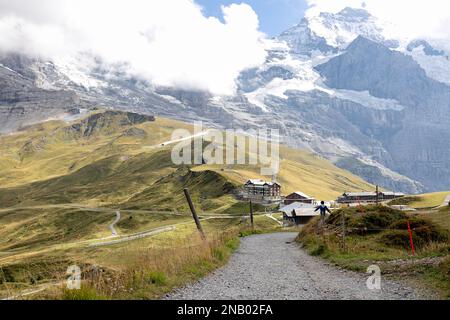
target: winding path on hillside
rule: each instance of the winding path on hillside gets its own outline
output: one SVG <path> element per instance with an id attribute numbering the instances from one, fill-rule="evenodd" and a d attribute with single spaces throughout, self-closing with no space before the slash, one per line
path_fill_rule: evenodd
<path id="1" fill-rule="evenodd" d="M 256 235 L 242 239 L 240 248 L 231 258 L 228 265 L 200 281 L 184 288 L 177 290 L 166 297 L 166 299 L 175 300 L 189 299 L 198 300 L 219 300 L 228 299 L 257 300 L 261 299 L 276 300 L 325 300 L 334 299 L 343 300 L 350 299 L 379 300 L 390 300 L 421 299 L 420 294 L 405 286 L 382 278 L 382 290 L 372 291 L 367 288 L 366 281 L 370 275 L 341 270 L 325 262 L 321 259 L 308 255 L 295 241 L 296 233 L 276 233 L 272 234 Z"/>
<path id="2" fill-rule="evenodd" d="M 121 217 L 121 213 L 118 209 L 116 212 L 116 218 L 109 226 L 109 230 L 110 228 L 113 237 L 119 236 L 118 235 L 118 233 L 116 229 L 115 230 L 115 225 L 120 221 Z"/>

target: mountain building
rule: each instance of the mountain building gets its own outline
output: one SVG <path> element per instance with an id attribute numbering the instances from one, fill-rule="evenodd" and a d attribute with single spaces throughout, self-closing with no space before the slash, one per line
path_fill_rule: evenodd
<path id="1" fill-rule="evenodd" d="M 310 203 L 306 203 L 294 202 L 279 209 L 279 212 L 283 213 L 283 217 L 284 225 L 288 226 L 289 225 L 302 225 L 307 224 L 313 217 L 320 216 L 320 212 L 315 212 L 316 206 Z"/>
<path id="2" fill-rule="evenodd" d="M 315 203 L 315 199 L 314 198 L 309 196 L 302 192 L 298 191 L 297 191 L 293 193 L 292 193 L 285 197 L 284 203 L 285 205 L 289 205 L 297 202 L 298 203 L 314 204 Z"/>
<path id="3" fill-rule="evenodd" d="M 251 179 L 246 182 L 244 186 L 245 193 L 245 197 L 250 200 L 258 202 L 265 202 L 272 203 L 281 201 L 281 185 L 276 182 L 267 182 L 263 180 L 257 179 Z"/>
<path id="4" fill-rule="evenodd" d="M 379 192 L 377 197 L 377 192 L 360 192 L 358 193 L 345 193 L 337 199 L 337 202 L 342 204 L 361 203 L 369 204 L 379 202 L 388 201 L 406 196 L 402 193 L 388 192 Z"/>

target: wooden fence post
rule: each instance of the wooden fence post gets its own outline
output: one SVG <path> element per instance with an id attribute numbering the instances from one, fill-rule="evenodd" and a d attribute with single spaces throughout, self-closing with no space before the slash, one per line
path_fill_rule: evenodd
<path id="1" fill-rule="evenodd" d="M 376 189 L 376 204 L 378 207 L 379 203 L 379 187 L 377 184 Z"/>
<path id="2" fill-rule="evenodd" d="M 250 220 L 252 229 L 254 229 L 254 222 L 253 209 L 253 205 L 251 199 L 249 203 L 250 209 Z"/>
<path id="3" fill-rule="evenodd" d="M 342 242 L 343 250 L 346 251 L 346 232 L 345 217 L 345 213 L 343 209 L 342 211 L 341 217 L 342 223 Z"/>
<path id="4" fill-rule="evenodd" d="M 203 240 L 206 240 L 206 237 L 201 225 L 200 221 L 197 214 L 193 203 L 188 189 L 186 187 L 184 190 L 184 193 L 188 202 L 189 206 L 195 222 L 198 230 Z"/>

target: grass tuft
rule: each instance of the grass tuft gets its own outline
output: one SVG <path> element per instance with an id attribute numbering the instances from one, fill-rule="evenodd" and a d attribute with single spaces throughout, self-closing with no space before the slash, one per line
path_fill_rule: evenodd
<path id="1" fill-rule="evenodd" d="M 63 289 L 61 297 L 62 300 L 80 300 L 84 301 L 91 300 L 104 300 L 107 298 L 104 296 L 102 296 L 98 294 L 95 288 L 89 286 L 83 285 L 80 290 L 75 290 Z"/>
<path id="2" fill-rule="evenodd" d="M 168 281 L 167 278 L 167 277 L 164 272 L 158 271 L 150 271 L 145 274 L 145 280 L 147 283 L 161 286 L 162 285 L 166 285 Z"/>

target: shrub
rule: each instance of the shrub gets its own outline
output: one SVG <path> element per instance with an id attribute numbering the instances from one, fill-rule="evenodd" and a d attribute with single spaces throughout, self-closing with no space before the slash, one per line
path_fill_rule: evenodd
<path id="1" fill-rule="evenodd" d="M 422 244 L 427 244 L 431 242 L 446 242 L 448 239 L 448 234 L 441 229 L 436 228 L 432 226 L 425 226 L 427 225 L 414 229 L 413 233 L 413 237 L 414 235 L 420 240 Z"/>
<path id="2" fill-rule="evenodd" d="M 407 248 L 411 247 L 410 246 L 410 242 L 409 235 L 408 231 L 400 230 L 391 230 L 393 231 L 388 231 L 383 234 L 380 239 L 380 241 L 384 244 L 388 246 Z"/>
<path id="3" fill-rule="evenodd" d="M 411 229 L 413 230 L 413 237 L 423 244 L 427 244 L 431 242 L 444 242 L 448 241 L 449 236 L 447 231 L 444 229 L 429 221 L 428 220 L 416 217 L 411 217 L 409 220 Z M 390 227 L 393 229 L 407 230 L 408 219 L 403 219 L 393 223 Z"/>
<path id="4" fill-rule="evenodd" d="M 368 206 L 364 207 L 347 208 L 338 210 L 332 213 L 330 217 L 326 220 L 327 225 L 339 228 L 342 223 L 342 214 L 345 214 L 347 230 L 348 234 L 355 234 L 378 233 L 383 231 L 379 229 L 386 229 L 393 223 L 397 221 L 406 219 L 406 216 L 404 212 L 383 206 Z"/>
<path id="5" fill-rule="evenodd" d="M 363 215 L 362 220 L 366 228 L 371 229 L 375 229 L 386 228 L 400 219 L 402 219 L 406 216 L 403 212 L 392 210 L 393 211 L 388 211 L 370 212 L 365 215 Z"/>
<path id="6" fill-rule="evenodd" d="M 415 247 L 420 248 L 432 243 L 446 243 L 449 239 L 449 234 L 446 230 L 426 219 L 416 216 L 408 217 L 404 212 L 384 206 L 363 206 L 359 207 L 347 208 L 334 211 L 326 221 L 326 226 L 329 231 L 339 232 L 342 225 L 342 214 L 345 215 L 347 234 L 352 235 L 381 234 L 378 240 L 387 246 L 409 248 L 410 246 L 409 234 L 407 230 L 408 220 L 413 231 L 413 239 Z M 298 241 L 303 242 L 309 235 L 313 235 L 317 229 L 319 220 L 315 219 L 304 227 L 299 236 Z M 315 244 L 310 246 L 316 249 L 312 250 L 321 255 L 326 248 L 322 248 Z"/>
<path id="7" fill-rule="evenodd" d="M 417 248 L 423 247 L 433 242 L 447 242 L 449 238 L 447 231 L 437 226 L 426 220 L 413 217 L 410 222 L 410 225 L 412 229 L 414 246 Z M 407 219 L 393 223 L 390 227 L 394 230 L 386 231 L 380 239 L 382 243 L 391 246 L 396 246 L 408 248 L 410 247 L 410 242 L 409 233 L 407 229 Z"/>
<path id="8" fill-rule="evenodd" d="M 322 243 L 319 243 L 315 245 L 310 249 L 310 254 L 313 256 L 322 256 L 327 250 L 327 249 L 326 245 Z"/>
<path id="9" fill-rule="evenodd" d="M 419 217 L 413 216 L 412 217 L 400 219 L 392 223 L 390 226 L 392 229 L 396 229 L 407 230 L 407 225 L 408 221 L 409 221 L 411 229 L 419 228 L 424 226 L 428 226 L 434 229 L 438 229 L 438 227 L 428 220 Z"/>
<path id="10" fill-rule="evenodd" d="M 5 267 L 6 268 L 0 268 L 0 278 L 1 284 L 4 282 L 8 282 L 13 283 L 11 282 L 16 282 L 15 276 L 9 268 Z"/>
<path id="11" fill-rule="evenodd" d="M 165 274 L 165 273 L 158 271 L 153 271 L 146 273 L 144 277 L 145 282 L 149 284 L 162 285 L 168 284 L 167 283 L 167 277 Z"/>
<path id="12" fill-rule="evenodd" d="M 299 235 L 296 239 L 297 242 L 301 243 L 303 247 L 307 249 L 309 254 L 313 256 L 323 256 L 328 252 L 328 248 L 327 244 L 323 242 L 323 240 L 316 237 L 315 234 L 308 234 L 302 230 Z"/>

